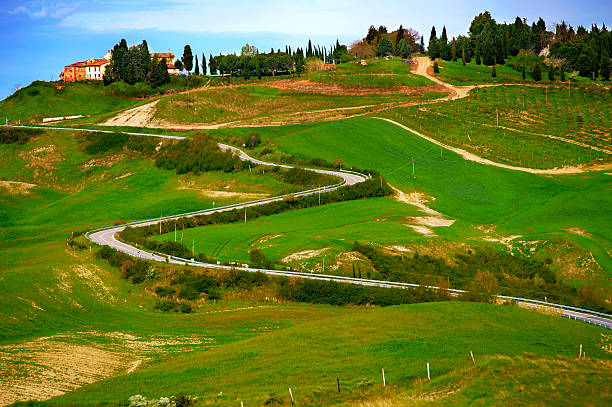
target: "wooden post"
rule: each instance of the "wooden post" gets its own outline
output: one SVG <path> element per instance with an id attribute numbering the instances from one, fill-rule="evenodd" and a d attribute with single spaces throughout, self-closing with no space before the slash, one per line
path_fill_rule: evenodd
<path id="1" fill-rule="evenodd" d="M 291 388 L 289 388 L 289 392 L 291 400 L 291 404 L 292 406 L 296 405 L 294 403 L 294 399 L 293 397 Z"/>
<path id="2" fill-rule="evenodd" d="M 338 392 L 340 392 L 340 384 L 338 376 L 337 378 L 337 384 Z"/>
<path id="3" fill-rule="evenodd" d="M 546 94 L 545 99 L 545 104 L 548 104 L 547 99 L 547 91 L 548 87 L 546 87 L 545 90 L 546 91 L 545 94 Z"/>
<path id="4" fill-rule="evenodd" d="M 471 359 L 472 359 L 474 365 L 475 367 L 475 361 L 474 356 L 472 350 L 470 350 Z"/>
<path id="5" fill-rule="evenodd" d="M 384 368 L 382 368 L 382 374 L 383 386 L 386 387 L 386 383 L 385 376 Z"/>
<path id="6" fill-rule="evenodd" d="M 245 207 L 244 221 L 246 224 L 247 220 L 247 208 Z"/>
<path id="7" fill-rule="evenodd" d="M 431 380 L 430 375 L 430 366 L 428 361 L 427 364 L 427 374 L 429 382 Z"/>
<path id="8" fill-rule="evenodd" d="M 176 243 L 177 239 L 177 234 L 176 223 L 175 221 L 174 234 L 174 240 Z"/>
<path id="9" fill-rule="evenodd" d="M 192 253 L 195 254 L 195 240 L 192 240 Z"/>
<path id="10" fill-rule="evenodd" d="M 414 159 L 412 156 L 412 162 L 413 174 L 413 178 L 416 179 L 415 170 Z"/>
<path id="11" fill-rule="evenodd" d="M 244 407 L 244 405 L 242 401 L 241 402 L 241 407 Z"/>
<path id="12" fill-rule="evenodd" d="M 181 245 L 183 244 L 184 232 L 184 225 L 183 227 L 181 237 Z"/>
<path id="13" fill-rule="evenodd" d="M 443 149 L 441 146 L 441 160 L 443 160 Z"/>
<path id="14" fill-rule="evenodd" d="M 498 129 L 499 127 L 499 116 L 497 108 L 496 110 L 496 125 Z"/>
<path id="15" fill-rule="evenodd" d="M 582 344 L 580 344 L 579 349 L 579 359 L 581 359 L 582 355 Z"/>

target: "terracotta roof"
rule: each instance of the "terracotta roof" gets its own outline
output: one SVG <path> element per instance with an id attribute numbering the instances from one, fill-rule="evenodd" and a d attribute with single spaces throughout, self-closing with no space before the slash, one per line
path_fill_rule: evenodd
<path id="1" fill-rule="evenodd" d="M 170 63 L 168 65 L 167 63 L 167 68 L 170 69 L 177 69 L 174 64 Z"/>
<path id="2" fill-rule="evenodd" d="M 67 67 L 82 67 L 95 66 L 99 66 L 104 65 L 109 63 L 109 61 L 103 58 L 101 59 L 93 58 L 89 59 L 90 60 L 76 62 L 66 66 Z"/>
<path id="3" fill-rule="evenodd" d="M 161 53 L 159 52 L 152 52 L 151 54 L 152 56 L 156 56 L 159 58 L 174 58 L 174 54 L 170 52 Z"/>
<path id="4" fill-rule="evenodd" d="M 96 58 L 92 58 L 84 62 L 86 67 L 87 66 L 99 66 L 104 65 L 109 63 L 109 61 L 107 59 L 101 58 L 100 59 Z"/>

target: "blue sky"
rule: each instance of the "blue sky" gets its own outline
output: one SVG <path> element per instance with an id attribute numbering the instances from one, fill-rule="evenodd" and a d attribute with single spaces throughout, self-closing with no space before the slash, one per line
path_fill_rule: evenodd
<path id="1" fill-rule="evenodd" d="M 436 25 L 439 34 L 445 24 L 450 37 L 466 32 L 473 17 L 484 9 L 489 10 L 498 21 L 512 21 L 518 15 L 531 21 L 542 16 L 548 24 L 565 20 L 574 25 L 612 24 L 612 1 L 600 0 L 544 0 L 516 1 L 442 0 L 418 2 L 403 0 L 316 0 L 304 1 L 234 0 L 230 1 L 188 0 L 163 0 L 159 1 L 125 0 L 52 1 L 48 0 L 1 0 L 0 5 L 0 42 L 5 56 L 4 63 L 0 65 L 0 99 L 13 93 L 15 85 L 25 86 L 37 79 L 46 80 L 57 79 L 64 65 L 91 57 L 102 57 L 106 51 L 122 38 L 133 44 L 147 38 L 151 50 L 158 51 L 171 51 L 178 55 L 187 42 L 196 53 L 238 52 L 246 41 L 267 52 L 271 47 L 282 48 L 287 44 L 293 47 L 304 46 L 309 38 L 321 44 L 331 44 L 338 38 L 343 44 L 364 37 L 369 25 L 384 25 L 394 31 L 401 23 L 405 27 L 411 27 L 428 36 L 432 25 Z"/>

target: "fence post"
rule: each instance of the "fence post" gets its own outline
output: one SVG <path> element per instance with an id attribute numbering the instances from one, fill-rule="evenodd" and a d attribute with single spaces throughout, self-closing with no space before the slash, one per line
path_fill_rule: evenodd
<path id="1" fill-rule="evenodd" d="M 385 376 L 384 368 L 382 368 L 382 374 L 383 386 L 386 387 L 386 383 Z"/>
<path id="2" fill-rule="evenodd" d="M 430 365 L 428 361 L 427 364 L 427 376 L 429 381 L 431 380 L 430 375 Z"/>
<path id="3" fill-rule="evenodd" d="M 475 361 L 472 350 L 470 350 L 471 360 L 472 358 L 472 360 L 475 367 Z"/>
<path id="4" fill-rule="evenodd" d="M 289 388 L 289 392 L 291 400 L 291 405 L 294 406 L 294 399 L 293 397 L 291 388 Z"/>

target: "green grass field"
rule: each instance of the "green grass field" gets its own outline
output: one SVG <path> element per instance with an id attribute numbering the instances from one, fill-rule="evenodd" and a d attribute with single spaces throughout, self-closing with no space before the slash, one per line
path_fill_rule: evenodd
<path id="1" fill-rule="evenodd" d="M 387 60 L 381 59 L 369 59 L 366 66 L 362 66 L 359 61 L 340 64 L 335 70 L 325 71 L 312 71 L 307 74 L 307 78 L 312 81 L 322 83 L 331 83 L 352 86 L 387 88 L 403 86 L 427 86 L 435 84 L 427 78 L 417 75 L 411 73 L 411 65 L 396 59 Z"/>
<path id="2" fill-rule="evenodd" d="M 135 106 L 142 102 L 130 99 L 122 95 L 117 87 L 104 87 L 101 82 L 91 83 L 65 83 L 35 82 L 0 102 L 0 117 L 6 118 L 12 123 L 19 121 L 23 123 L 30 121 L 38 121 L 46 117 L 70 116 L 75 115 L 97 115 Z"/>
<path id="3" fill-rule="evenodd" d="M 264 405 L 275 393 L 284 404 L 289 404 L 289 386 L 298 405 L 315 406 L 346 402 L 355 403 L 363 399 L 382 397 L 418 389 L 423 393 L 439 391 L 438 401 L 443 402 L 449 397 L 458 404 L 489 403 L 499 399 L 498 391 L 508 392 L 506 402 L 516 399 L 520 402 L 522 393 L 513 391 L 509 379 L 515 375 L 536 376 L 532 364 L 574 364 L 579 375 L 583 370 L 604 376 L 591 378 L 601 391 L 592 399 L 602 402 L 610 396 L 604 389 L 609 386 L 609 353 L 602 349 L 602 330 L 591 326 L 577 326 L 570 321 L 518 309 L 481 304 L 451 303 L 432 303 L 376 309 L 303 325 L 220 347 L 206 352 L 198 352 L 161 363 L 153 367 L 91 385 L 50 401 L 47 405 L 95 405 L 124 400 L 135 393 L 157 398 L 183 392 L 197 396 L 200 403 L 225 406 L 236 405 Z M 574 362 L 580 342 L 594 362 Z M 483 371 L 496 374 L 497 380 L 483 383 Z M 588 391 L 577 388 L 568 391 L 568 395 L 586 395 Z M 384 368 L 389 390 L 382 387 L 381 368 Z M 426 383 L 426 363 L 430 363 L 431 383 Z M 544 386 L 552 386 L 553 377 L 542 377 Z M 477 366 L 471 367 L 470 350 L 474 353 Z M 562 403 L 564 398 L 553 395 L 550 400 Z M 459 369 L 463 385 L 455 383 Z M 341 393 L 337 391 L 337 377 L 341 383 Z M 511 373 L 507 370 L 508 363 L 516 369 Z M 481 390 L 475 395 L 475 386 Z"/>
<path id="4" fill-rule="evenodd" d="M 425 106 L 391 110 L 382 114 L 443 142 L 470 151 L 497 162 L 533 168 L 549 168 L 587 164 L 609 163 L 612 158 L 610 147 L 610 128 L 612 121 L 609 107 L 612 96 L 611 90 L 590 86 L 581 85 L 572 89 L 570 98 L 568 87 L 535 87 L 507 86 L 484 88 L 473 90 L 468 98 Z"/>
<path id="5" fill-rule="evenodd" d="M 482 229 L 490 229 L 490 237 L 519 235 L 521 240 L 548 240 L 557 237 L 568 238 L 591 251 L 605 272 L 602 277 L 609 282 L 612 261 L 609 254 L 612 246 L 609 236 L 612 220 L 607 209 L 611 205 L 610 176 L 603 172 L 558 176 L 542 176 L 488 166 L 466 161 L 456 154 L 444 150 L 441 160 L 440 148 L 392 124 L 376 119 L 359 118 L 325 123 L 277 127 L 257 128 L 263 138 L 270 138 L 283 153 L 304 157 L 318 157 L 331 161 L 341 157 L 346 167 L 375 168 L 393 185 L 407 192 L 418 190 L 433 198 L 428 205 L 449 218 L 463 222 Z M 412 176 L 412 158 L 414 161 L 416 180 Z M 237 134 L 245 130 L 236 129 Z M 443 234 L 443 228 L 437 228 Z"/>
<path id="6" fill-rule="evenodd" d="M 169 286 L 177 275 L 198 271 L 166 265 L 148 268 L 145 284 L 133 284 L 121 277 L 123 270 L 96 258 L 94 250 L 72 250 L 66 243 L 72 233 L 124 222 L 184 212 L 296 191 L 277 174 L 257 170 L 183 175 L 156 167 L 153 159 L 126 147 L 91 155 L 84 150 L 84 136 L 75 131 L 48 131 L 25 144 L 0 144 L 0 406 L 29 398 L 57 397 L 32 405 L 122 406 L 135 393 L 156 398 L 184 393 L 198 397 L 197 405 L 290 405 L 287 388 L 291 387 L 298 406 L 525 405 L 611 404 L 611 335 L 601 328 L 510 306 L 452 302 L 426 303 L 384 308 L 299 304 L 269 296 L 272 286 L 224 289 L 220 299 L 197 297 L 193 314 L 156 311 L 156 287 Z M 350 251 L 354 241 L 384 246 L 384 250 L 423 253 L 451 262 L 455 254 L 484 246 L 539 260 L 551 258 L 551 267 L 563 281 L 576 286 L 595 285 L 604 298 L 610 298 L 612 263 L 612 180 L 609 169 L 572 175 L 536 175 L 472 163 L 382 119 L 359 118 L 277 127 L 230 128 L 206 131 L 226 143 L 257 131 L 263 143 L 248 153 L 272 161 L 291 156 L 306 159 L 342 160 L 343 166 L 377 170 L 394 186 L 440 214 L 425 214 L 414 205 L 389 197 L 336 203 L 240 222 L 185 230 L 183 239 L 216 260 L 249 262 L 249 249 L 258 248 L 270 258 L 306 270 L 320 271 L 325 258 L 328 273 L 351 275 L 350 264 L 368 262 Z M 496 161 L 537 168 L 610 163 L 610 125 L 610 90 L 572 82 L 572 96 L 564 86 L 544 88 L 511 86 L 482 88 L 462 100 L 391 110 L 376 115 L 392 118 L 448 144 L 460 147 Z M 343 117 L 399 104 L 439 98 L 442 94 L 348 96 L 279 90 L 257 80 L 230 79 L 236 87 L 222 86 L 228 78 L 214 78 L 206 89 L 161 98 L 155 119 L 184 124 L 239 121 L 251 123 L 309 121 Z M 152 94 L 147 86 L 72 83 L 63 89 L 39 81 L 0 102 L 0 117 L 23 121 L 58 115 L 85 114 L 90 116 L 72 124 L 93 126 L 121 110 L 144 102 L 129 97 Z M 398 60 L 368 60 L 368 65 L 342 64 L 334 71 L 309 72 L 301 77 L 268 78 L 264 81 L 304 79 L 323 85 L 374 87 L 386 92 L 397 86 L 429 86 L 430 80 L 410 74 L 410 65 Z M 520 82 L 520 72 L 501 65 L 492 81 L 489 67 L 442 62 L 440 78 L 458 84 Z M 197 88 L 208 78 L 178 78 L 162 90 Z M 132 128 L 119 129 L 190 136 L 193 132 Z M 589 358 L 576 360 L 581 343 Z M 498 112 L 501 129 L 491 125 Z M 388 387 L 380 385 L 384 367 Z M 428 362 L 433 380 L 425 379 Z M 172 241 L 173 233 L 156 238 Z M 344 111 L 332 109 L 373 105 Z M 553 137 L 588 145 L 580 146 Z"/>

